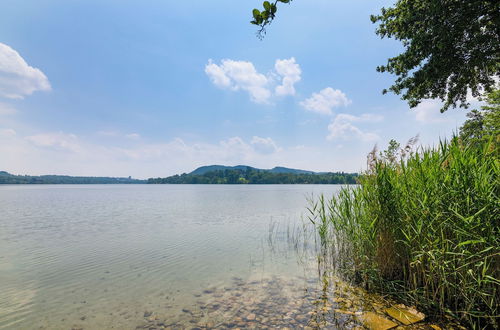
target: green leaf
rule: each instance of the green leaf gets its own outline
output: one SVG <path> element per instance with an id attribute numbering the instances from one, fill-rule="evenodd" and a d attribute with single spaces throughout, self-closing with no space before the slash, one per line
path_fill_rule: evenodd
<path id="1" fill-rule="evenodd" d="M 257 9 L 253 9 L 253 17 L 254 17 L 257 22 L 258 20 L 258 19 L 260 16 L 260 11 Z"/>
<path id="2" fill-rule="evenodd" d="M 484 240 L 482 239 L 480 240 L 469 240 L 462 242 L 457 245 L 459 247 L 465 245 L 481 243 L 484 243 Z"/>
<path id="3" fill-rule="evenodd" d="M 266 11 L 270 11 L 271 7 L 271 5 L 269 1 L 264 1 L 263 3 L 263 7 L 264 7 Z"/>

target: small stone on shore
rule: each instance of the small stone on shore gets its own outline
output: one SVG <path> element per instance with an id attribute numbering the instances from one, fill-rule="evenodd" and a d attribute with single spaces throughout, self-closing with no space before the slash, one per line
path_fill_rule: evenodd
<path id="1" fill-rule="evenodd" d="M 360 316 L 359 317 L 363 324 L 368 328 L 372 330 L 386 330 L 394 328 L 398 326 L 396 323 L 375 313 L 371 312 L 367 312 L 365 313 L 364 313 Z"/>
<path id="2" fill-rule="evenodd" d="M 421 321 L 425 319 L 425 315 L 423 313 L 419 312 L 413 308 L 408 307 L 404 305 L 400 304 L 401 305 L 395 305 L 391 307 L 386 309 L 385 311 L 388 315 L 397 320 L 405 325 L 413 324 Z"/>

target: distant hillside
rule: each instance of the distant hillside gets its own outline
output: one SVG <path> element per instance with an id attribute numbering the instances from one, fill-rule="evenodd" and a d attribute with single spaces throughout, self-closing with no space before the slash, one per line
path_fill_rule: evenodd
<path id="1" fill-rule="evenodd" d="M 200 167 L 189 173 L 189 174 L 194 175 L 202 175 L 209 172 L 223 170 L 239 170 L 244 171 L 248 169 L 255 171 L 269 172 L 274 173 L 281 173 L 304 174 L 318 174 L 318 173 L 311 171 L 302 170 L 283 167 L 275 167 L 271 169 L 261 169 L 248 166 L 244 165 L 231 166 L 217 165 L 210 165 L 208 166 L 204 166 Z"/>
<path id="2" fill-rule="evenodd" d="M 148 179 L 148 183 L 155 184 L 353 184 L 357 183 L 358 174 L 338 172 L 334 173 L 322 173 L 278 167 L 268 170 L 255 168 L 243 165 L 233 166 L 212 165 L 201 167 L 188 174 L 176 175 L 164 178 L 154 178 Z"/>
<path id="3" fill-rule="evenodd" d="M 259 169 L 243 165 L 232 166 L 216 165 L 209 165 L 207 166 L 202 166 L 189 173 L 191 175 L 202 175 L 206 173 L 215 171 L 224 170 L 245 170 L 248 168 L 247 167 L 253 170 L 259 170 Z"/>
<path id="4" fill-rule="evenodd" d="M 76 176 L 54 175 L 31 176 L 29 175 L 14 175 L 4 171 L 0 171 L 0 184 L 128 184 L 147 183 L 147 181 L 130 178 L 102 177 L 80 177 Z"/>
<path id="5" fill-rule="evenodd" d="M 302 174 L 320 174 L 315 172 L 305 170 L 288 168 L 284 167 L 275 167 L 269 170 L 265 170 L 263 171 L 268 171 L 272 173 L 283 173 Z"/>

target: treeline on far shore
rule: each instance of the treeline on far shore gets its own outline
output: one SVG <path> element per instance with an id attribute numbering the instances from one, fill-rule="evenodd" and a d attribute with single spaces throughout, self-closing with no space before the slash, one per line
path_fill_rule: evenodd
<path id="1" fill-rule="evenodd" d="M 354 173 L 334 172 L 336 173 L 278 173 L 262 170 L 257 170 L 248 168 L 245 170 L 236 169 L 232 170 L 217 170 L 211 171 L 201 174 L 186 174 L 176 175 L 164 178 L 151 178 L 147 180 L 134 179 L 130 177 L 126 178 L 114 177 L 85 177 L 81 176 L 47 175 L 36 176 L 26 175 L 14 175 L 4 171 L 0 171 L 0 184 L 356 184 L 358 181 L 358 174 Z"/>
<path id="2" fill-rule="evenodd" d="M 261 171 L 248 168 L 245 170 L 236 169 L 232 170 L 220 170 L 212 171 L 202 174 L 186 174 L 176 175 L 164 178 L 150 178 L 147 182 L 153 184 L 357 184 L 358 173 L 346 173 L 342 172 L 328 173 L 317 173 L 311 174 L 307 173 L 275 173 L 267 171 Z"/>
<path id="3" fill-rule="evenodd" d="M 4 171 L 0 171 L 0 184 L 130 184 L 147 183 L 147 180 L 142 180 L 134 179 L 130 177 L 126 178 L 108 177 L 88 177 L 57 175 L 43 175 L 39 176 L 23 175 L 14 175 Z"/>

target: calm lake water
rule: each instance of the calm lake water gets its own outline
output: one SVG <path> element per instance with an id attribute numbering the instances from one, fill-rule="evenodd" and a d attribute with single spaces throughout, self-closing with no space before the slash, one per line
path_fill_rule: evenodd
<path id="1" fill-rule="evenodd" d="M 332 195 L 341 187 L 335 185 L 12 185 L 0 187 L 0 328 L 25 329 L 133 329 L 137 327 L 154 328 L 228 327 L 242 325 L 260 327 L 267 322 L 272 326 L 277 315 L 283 323 L 284 313 L 295 308 L 305 310 L 308 304 L 313 306 L 314 298 L 303 294 L 311 287 L 321 287 L 314 280 L 314 267 L 294 254 L 269 245 L 270 228 L 275 224 L 274 242 L 286 241 L 286 231 L 301 223 L 302 216 L 306 214 L 307 199 L 312 193 Z M 300 323 L 301 317 L 292 318 L 291 325 Z M 304 300 L 290 299 L 298 294 Z M 293 303 L 284 311 L 280 310 L 288 303 Z"/>

